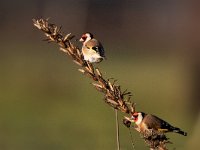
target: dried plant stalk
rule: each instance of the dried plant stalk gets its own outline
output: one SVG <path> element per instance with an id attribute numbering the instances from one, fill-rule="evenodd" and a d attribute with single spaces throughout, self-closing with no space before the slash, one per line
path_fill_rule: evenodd
<path id="1" fill-rule="evenodd" d="M 61 28 L 59 28 L 54 24 L 52 24 L 48 23 L 48 20 L 41 19 L 37 20 L 33 19 L 34 25 L 36 27 L 44 32 L 47 37 L 46 41 L 51 42 L 56 42 L 60 46 L 60 50 L 62 51 L 71 57 L 75 63 L 82 67 L 79 71 L 86 75 L 90 77 L 94 80 L 93 84 L 96 89 L 104 94 L 105 99 L 104 97 L 106 103 L 110 105 L 112 107 L 121 111 L 125 113 L 130 113 L 134 105 L 130 101 L 131 93 L 126 91 L 122 92 L 120 86 L 115 84 L 116 83 L 109 80 L 104 79 L 101 72 L 98 68 L 94 67 L 93 64 L 88 62 L 83 59 L 83 56 L 79 48 L 74 46 L 71 42 L 71 40 L 74 36 L 70 34 L 65 35 L 64 37 L 61 32 Z"/>
<path id="2" fill-rule="evenodd" d="M 116 84 L 116 80 L 112 81 L 109 80 L 104 78 L 99 68 L 94 67 L 93 64 L 90 63 L 84 60 L 83 56 L 80 49 L 72 44 L 71 40 L 75 37 L 70 33 L 64 36 L 61 32 L 61 27 L 58 27 L 54 24 L 48 22 L 48 19 L 33 19 L 33 23 L 35 27 L 44 32 L 47 38 L 46 41 L 51 42 L 55 42 L 60 46 L 60 50 L 71 57 L 74 62 L 82 68 L 77 70 L 81 71 L 80 72 L 89 77 L 93 79 L 93 84 L 95 88 L 99 91 L 104 94 L 104 99 L 107 104 L 115 109 L 127 114 L 130 114 L 135 112 L 135 103 L 131 102 L 130 100 L 132 95 L 131 92 L 127 92 L 127 90 L 123 91 L 122 91 L 120 86 Z M 164 134 L 160 135 L 160 133 L 154 133 L 151 135 L 146 135 L 142 132 L 141 134 L 147 144 L 150 148 L 150 149 L 167 150 L 165 144 L 168 143 L 168 140 Z M 130 127 L 130 122 L 127 120 L 125 120 L 124 123 L 128 127 Z"/>

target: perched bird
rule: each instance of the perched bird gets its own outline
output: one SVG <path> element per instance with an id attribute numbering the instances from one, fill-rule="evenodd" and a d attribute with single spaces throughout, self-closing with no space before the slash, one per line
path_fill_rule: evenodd
<path id="1" fill-rule="evenodd" d="M 156 116 L 150 114 L 146 114 L 143 112 L 136 112 L 132 114 L 131 119 L 129 119 L 129 121 L 134 122 L 135 122 L 135 123 L 140 131 L 140 132 L 144 132 L 149 130 L 150 129 L 164 133 L 169 132 L 173 132 L 181 134 L 185 136 L 187 136 L 187 133 L 183 131 L 179 128 L 175 127 L 171 125 L 165 121 L 161 119 Z"/>
<path id="2" fill-rule="evenodd" d="M 82 49 L 83 57 L 84 55 L 84 60 L 89 61 L 91 63 L 98 63 L 100 62 L 105 58 L 104 49 L 102 45 L 98 40 L 94 39 L 93 34 L 92 34 L 88 32 L 84 34 L 83 34 L 79 41 L 83 43 Z"/>

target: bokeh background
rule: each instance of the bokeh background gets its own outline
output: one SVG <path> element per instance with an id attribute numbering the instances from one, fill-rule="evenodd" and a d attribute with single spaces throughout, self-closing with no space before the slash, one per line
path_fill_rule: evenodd
<path id="1" fill-rule="evenodd" d="M 81 150 L 111 150 L 116 149 L 116 139 L 114 111 L 102 101 L 102 95 L 91 86 L 91 80 L 86 78 L 77 71 L 77 67 L 68 57 L 58 50 L 58 46 L 42 41 L 45 35 L 32 26 L 32 18 L 49 17 L 51 22 L 63 26 L 63 33 L 73 33 L 79 38 L 83 32 L 89 31 L 102 41 L 106 51 L 107 60 L 98 65 L 107 78 L 114 77 L 122 87 L 134 93 L 133 99 L 137 104 L 137 110 L 155 114 L 188 132 L 188 136 L 184 137 L 176 134 L 168 134 L 173 144 L 169 145 L 169 149 L 186 150 L 195 149 L 200 146 L 199 140 L 200 128 L 199 102 L 200 96 L 200 58 L 200 18 L 199 1 L 179 1 L 171 0 L 167 1 L 153 0 L 117 0 L 113 1 L 101 0 L 25 0 L 18 1 L 0 0 L 0 7 L 0 105 L 0 150 L 9 150 Z M 120 130 L 121 150 L 132 150 L 129 130 L 120 122 Z M 133 139 L 136 149 L 148 149 L 138 134 L 133 130 Z M 81 46 L 79 42 L 74 43 Z M 124 118 L 122 113 L 120 119 Z"/>

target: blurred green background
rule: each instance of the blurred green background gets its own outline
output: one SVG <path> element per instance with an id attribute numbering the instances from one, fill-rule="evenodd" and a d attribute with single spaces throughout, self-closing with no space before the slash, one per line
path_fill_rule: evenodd
<path id="1" fill-rule="evenodd" d="M 200 90 L 200 53 L 199 49 L 200 37 L 200 6 L 198 1 L 193 1 L 127 0 L 123 1 L 117 0 L 113 1 L 101 0 L 59 0 L 55 1 L 39 0 L 23 0 L 19 1 L 1 0 L 0 5 L 0 29 L 1 33 L 0 40 L 0 116 L 0 150 L 72 150 L 76 149 L 85 150 L 111 150 L 116 149 L 116 139 L 114 111 L 102 101 L 102 95 L 93 88 L 90 80 L 79 73 L 76 66 L 71 59 L 58 50 L 58 46 L 42 41 L 45 35 L 32 26 L 32 18 L 42 17 L 46 18 L 51 17 L 50 22 L 63 26 L 64 33 L 73 33 L 79 38 L 83 32 L 90 31 L 102 42 L 106 51 L 107 60 L 98 65 L 107 78 L 114 77 L 122 87 L 134 93 L 133 99 L 137 104 L 136 109 L 149 113 L 155 114 L 188 132 L 188 136 L 184 137 L 176 134 L 168 134 L 173 144 L 169 145 L 169 149 L 190 150 L 199 147 L 200 121 L 199 108 Z M 121 150 L 128 150 L 132 149 L 129 131 L 120 121 L 120 130 Z M 148 149 L 136 131 L 132 130 L 136 150 Z M 120 114 L 121 121 L 124 114 Z"/>

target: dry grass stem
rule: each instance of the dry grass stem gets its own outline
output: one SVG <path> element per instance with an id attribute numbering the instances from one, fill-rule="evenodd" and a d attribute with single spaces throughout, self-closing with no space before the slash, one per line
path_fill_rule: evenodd
<path id="1" fill-rule="evenodd" d="M 75 63 L 82 67 L 79 71 L 84 74 L 90 77 L 94 80 L 93 84 L 96 89 L 101 92 L 104 93 L 105 98 L 105 102 L 116 109 L 120 110 L 125 113 L 130 113 L 131 111 L 131 107 L 134 106 L 130 101 L 131 93 L 129 92 L 123 91 L 122 93 L 120 86 L 115 84 L 116 83 L 109 80 L 106 80 L 102 75 L 101 71 L 90 63 L 84 60 L 80 49 L 79 48 L 74 46 L 71 42 L 71 40 L 74 36 L 70 34 L 65 35 L 64 37 L 61 32 L 61 28 L 58 28 L 55 24 L 51 24 L 47 22 L 49 21 L 41 19 L 37 20 L 33 19 L 34 25 L 36 27 L 44 32 L 47 38 L 46 41 L 51 42 L 55 42 L 60 46 L 60 50 L 68 55 L 72 58 Z"/>
<path id="2" fill-rule="evenodd" d="M 44 32 L 46 37 L 45 41 L 51 42 L 55 42 L 60 46 L 60 50 L 71 57 L 74 62 L 82 68 L 78 69 L 80 72 L 89 77 L 94 81 L 92 85 L 99 91 L 104 94 L 104 99 L 107 104 L 117 110 L 127 114 L 131 114 L 131 113 L 135 112 L 135 103 L 131 102 L 131 98 L 132 94 L 126 90 L 122 91 L 120 86 L 116 84 L 116 80 L 109 79 L 105 79 L 102 74 L 99 68 L 97 68 L 90 63 L 84 60 L 83 56 L 80 49 L 72 44 L 72 40 L 75 36 L 70 33 L 64 36 L 61 32 L 61 27 L 57 27 L 56 25 L 48 22 L 48 19 L 33 19 L 33 23 L 35 27 Z M 165 135 L 161 135 L 157 133 L 155 133 L 151 135 L 147 135 L 143 134 L 142 136 L 147 144 L 151 149 L 166 150 L 167 150 L 165 145 L 168 141 L 168 140 Z M 130 128 L 130 123 L 127 118 L 127 120 L 123 122 L 126 124 L 128 128 L 129 126 Z"/>

